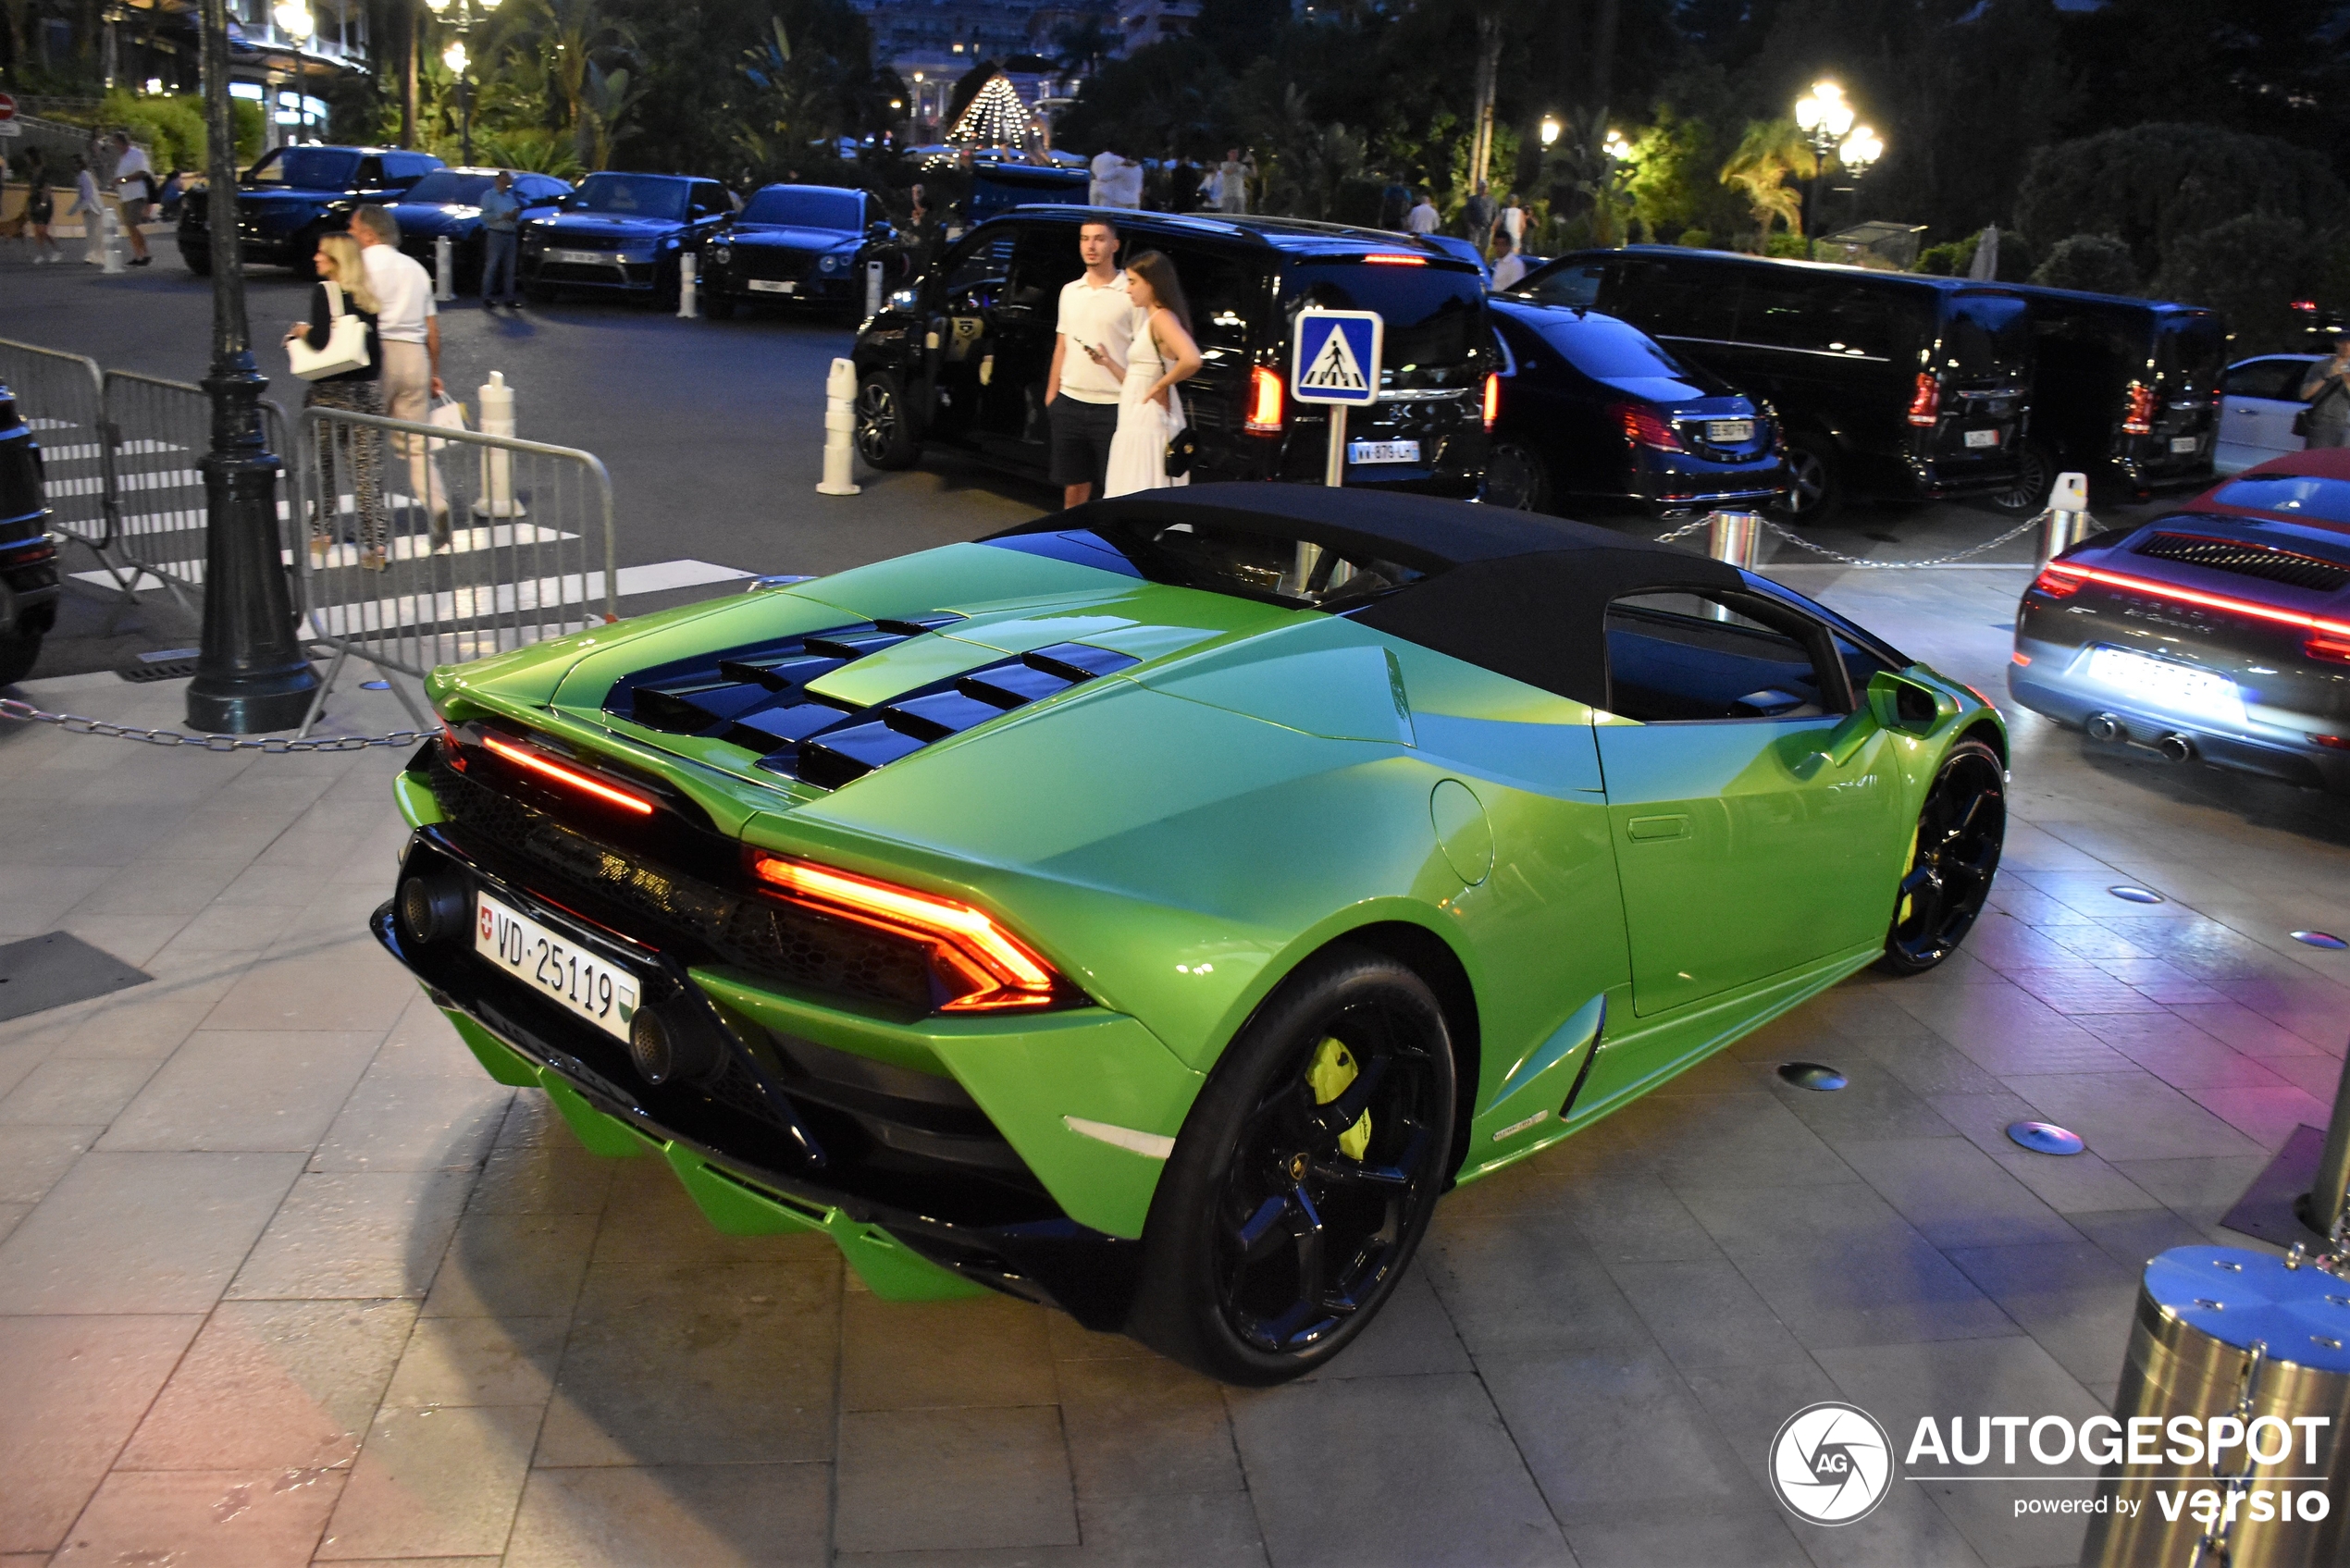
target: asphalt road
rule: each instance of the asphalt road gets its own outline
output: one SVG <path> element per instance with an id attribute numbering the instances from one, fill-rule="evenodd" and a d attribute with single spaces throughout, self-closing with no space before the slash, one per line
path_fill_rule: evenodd
<path id="1" fill-rule="evenodd" d="M 994 532 L 1056 504 L 1052 491 L 955 455 L 934 456 L 909 474 L 859 473 L 865 491 L 855 499 L 819 496 L 825 371 L 850 346 L 851 327 L 840 319 L 755 313 L 727 322 L 680 319 L 643 306 L 568 297 L 559 304 L 490 315 L 463 297 L 442 314 L 445 382 L 467 403 L 494 369 L 516 388 L 520 435 L 597 452 L 615 486 L 620 566 L 691 559 L 753 573 L 822 573 Z M 0 336 L 93 356 L 104 366 L 196 381 L 209 364 L 210 284 L 185 272 L 169 240 L 155 244 L 155 265 L 111 278 L 80 263 L 33 268 L 22 245 L 0 244 Z M 1885 561 L 1935 557 L 1967 549 L 2005 532 L 2014 522 L 1978 505 L 1856 505 L 1811 537 L 1848 555 Z M 192 644 L 195 629 L 161 602 L 115 628 L 96 590 L 78 583 L 34 677 L 118 667 L 140 650 Z M 291 412 L 301 405 L 302 384 L 286 373 L 275 340 L 303 308 L 303 283 L 275 268 L 250 277 L 246 295 L 262 368 L 275 376 L 270 393 Z M 624 613 L 726 589 L 701 586 L 626 599 Z M 2030 561 L 2028 535 L 1973 559 L 1984 563 Z M 1591 519 L 1652 536 L 1661 526 L 1644 517 Z M 1820 559 L 1774 538 L 1764 561 Z"/>

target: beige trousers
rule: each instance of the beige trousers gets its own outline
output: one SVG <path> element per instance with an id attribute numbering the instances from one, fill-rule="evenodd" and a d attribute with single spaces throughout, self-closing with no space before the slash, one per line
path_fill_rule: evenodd
<path id="1" fill-rule="evenodd" d="M 400 421 L 426 423 L 430 410 L 431 368 L 427 350 L 422 343 L 379 340 L 383 360 L 381 382 L 387 416 Z M 448 499 L 434 460 L 429 454 L 426 438 L 397 432 L 391 436 L 394 448 L 408 458 L 411 493 L 426 500 L 438 527 L 447 527 Z"/>

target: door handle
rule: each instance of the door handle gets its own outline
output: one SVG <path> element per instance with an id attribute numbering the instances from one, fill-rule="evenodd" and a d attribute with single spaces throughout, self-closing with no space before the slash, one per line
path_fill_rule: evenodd
<path id="1" fill-rule="evenodd" d="M 1629 838 L 1637 842 L 1659 841 L 1688 838 L 1690 834 L 1690 819 L 1684 813 L 1631 818 L 1626 824 Z"/>

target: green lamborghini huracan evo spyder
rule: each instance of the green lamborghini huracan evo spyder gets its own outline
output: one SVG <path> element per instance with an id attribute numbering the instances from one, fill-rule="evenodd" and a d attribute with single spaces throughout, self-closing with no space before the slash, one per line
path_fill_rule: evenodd
<path id="1" fill-rule="evenodd" d="M 1567 1137 L 1864 965 L 1915 973 L 1948 956 L 1982 909 L 2003 840 L 2006 733 L 1989 703 L 1816 604 L 1727 564 L 1585 526 L 1417 496 L 1228 483 L 1103 500 L 985 539 L 651 615 L 436 673 L 431 693 L 446 726 L 397 781 L 413 839 L 375 928 L 501 1082 L 541 1087 L 591 1150 L 664 1158 L 713 1224 L 734 1232 L 822 1229 L 880 1295 L 935 1298 L 989 1287 L 1050 1303 L 1239 1384 L 1294 1377 L 1341 1351 L 1396 1288 L 1441 1193 Z"/>

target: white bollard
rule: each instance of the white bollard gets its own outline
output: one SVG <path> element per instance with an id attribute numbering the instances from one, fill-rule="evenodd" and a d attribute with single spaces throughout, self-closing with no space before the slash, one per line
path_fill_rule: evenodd
<path id="1" fill-rule="evenodd" d="M 685 252 L 679 257 L 679 293 L 677 316 L 682 319 L 692 319 L 698 316 L 698 294 L 696 256 L 694 253 Z"/>
<path id="2" fill-rule="evenodd" d="M 865 319 L 870 320 L 880 313 L 883 293 L 884 264 L 878 260 L 869 260 L 865 268 Z"/>
<path id="3" fill-rule="evenodd" d="M 480 449 L 480 484 L 473 510 L 478 514 L 500 518 L 520 518 L 527 513 L 513 493 L 511 452 L 503 449 L 486 447 Z M 478 387 L 481 433 L 510 438 L 516 434 L 513 389 L 506 383 L 501 372 L 492 371 L 489 381 Z"/>
<path id="4" fill-rule="evenodd" d="M 118 210 L 114 205 L 102 202 L 99 210 L 102 239 L 102 272 L 108 275 L 123 273 L 126 269 L 127 245 Z"/>
<path id="5" fill-rule="evenodd" d="M 2050 492 L 2038 547 L 2038 563 L 2043 564 L 2098 530 L 2087 511 L 2087 483 L 2085 474 L 2078 472 L 2059 473 Z"/>
<path id="6" fill-rule="evenodd" d="M 854 401 L 858 378 L 852 361 L 836 357 L 832 363 L 826 386 L 825 439 L 822 481 L 816 487 L 820 494 L 851 496 L 860 493 L 860 487 L 852 482 L 854 451 L 852 439 L 855 426 Z"/>
<path id="7" fill-rule="evenodd" d="M 455 300 L 453 246 L 450 237 L 443 235 L 436 238 L 434 244 L 435 266 L 435 302 L 447 302 Z"/>

